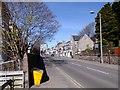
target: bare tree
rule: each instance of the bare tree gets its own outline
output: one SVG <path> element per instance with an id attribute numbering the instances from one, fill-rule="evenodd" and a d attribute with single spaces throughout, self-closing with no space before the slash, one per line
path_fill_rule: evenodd
<path id="1" fill-rule="evenodd" d="M 16 60 L 16 59 L 20 59 L 20 51 L 19 53 L 20 48 L 21 36 L 21 30 L 16 27 L 13 25 L 9 27 L 11 28 L 8 30 L 3 29 L 1 30 L 2 34 L 2 46 L 1 44 L 2 48 L 2 52 L 6 55 L 7 55 L 7 58 L 8 56 L 10 60 L 10 58 Z"/>
<path id="2" fill-rule="evenodd" d="M 8 2 L 6 3 L 7 5 L 9 10 L 10 16 L 11 17 L 9 22 L 12 26 L 12 29 L 9 29 L 9 31 L 3 30 L 2 29 L 3 33 L 2 32 L 4 39 L 3 37 L 4 42 L 2 43 L 6 43 L 5 47 L 2 44 L 4 50 L 2 51 L 7 50 L 4 48 L 7 47 L 8 47 L 7 51 L 5 51 L 7 55 L 13 58 L 13 57 L 17 59 L 22 59 L 24 54 L 27 50 L 29 46 L 34 45 L 34 43 L 38 40 L 42 41 L 41 42 L 52 38 L 57 31 L 60 26 L 58 21 L 56 19 L 55 21 L 55 16 L 53 14 L 45 4 L 40 2 Z M 8 55 L 11 53 L 12 53 L 12 56 Z M 7 35 L 7 39 L 6 37 Z"/>
<path id="3" fill-rule="evenodd" d="M 84 28 L 83 29 L 83 30 L 79 32 L 79 36 L 84 36 L 82 35 L 86 34 L 90 37 L 92 37 L 95 33 L 95 22 L 93 22 L 89 24 Z"/>

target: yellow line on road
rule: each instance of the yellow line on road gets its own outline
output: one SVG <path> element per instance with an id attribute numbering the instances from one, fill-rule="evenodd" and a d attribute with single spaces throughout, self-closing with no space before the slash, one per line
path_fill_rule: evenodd
<path id="1" fill-rule="evenodd" d="M 66 77 L 70 80 L 73 82 L 71 83 L 73 83 L 77 86 L 75 87 L 81 88 L 85 88 L 83 86 L 74 79 L 71 77 L 66 73 L 62 70 L 60 68 L 56 67 L 57 70 L 59 71 Z"/>

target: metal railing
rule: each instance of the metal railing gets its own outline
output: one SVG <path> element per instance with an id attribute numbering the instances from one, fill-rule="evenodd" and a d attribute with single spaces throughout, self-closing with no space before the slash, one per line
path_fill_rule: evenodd
<path id="1" fill-rule="evenodd" d="M 23 86 L 24 82 L 24 75 L 23 71 L 0 71 L 0 86 L 1 86 L 5 87 L 7 85 L 5 84 L 4 86 L 4 83 L 9 82 L 6 84 L 10 84 L 11 81 L 14 81 L 14 87 L 17 88 L 23 88 L 24 84 Z"/>
<path id="2" fill-rule="evenodd" d="M 3 90 L 9 85 L 10 86 L 10 90 L 14 90 L 14 80 L 10 80 L 12 79 L 8 80 L 6 80 L 8 81 L 1 86 L 1 90 Z"/>

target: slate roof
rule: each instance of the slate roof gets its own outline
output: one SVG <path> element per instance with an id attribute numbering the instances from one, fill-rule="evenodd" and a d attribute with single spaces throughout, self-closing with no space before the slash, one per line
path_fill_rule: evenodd
<path id="1" fill-rule="evenodd" d="M 73 35 L 72 36 L 74 40 L 75 41 L 79 41 L 80 37 L 81 36 Z"/>
<path id="2" fill-rule="evenodd" d="M 61 43 L 63 42 L 59 42 L 59 43 L 56 44 L 58 45 L 63 44 Z"/>

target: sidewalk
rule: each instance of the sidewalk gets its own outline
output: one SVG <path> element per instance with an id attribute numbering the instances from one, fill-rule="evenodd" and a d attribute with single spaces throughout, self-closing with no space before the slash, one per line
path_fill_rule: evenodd
<path id="1" fill-rule="evenodd" d="M 46 82 L 41 84 L 42 85 L 35 85 L 31 87 L 33 88 L 77 88 L 74 84 L 73 82 L 72 82 L 66 77 L 58 70 L 57 70 L 56 66 L 52 64 L 52 65 L 46 67 L 47 72 L 50 79 L 50 80 Z"/>
<path id="2" fill-rule="evenodd" d="M 119 65 L 117 65 L 105 63 L 102 64 L 102 63 L 95 61 L 90 61 L 82 59 L 75 59 L 67 57 L 54 57 L 57 58 L 66 60 L 70 60 L 83 62 L 89 64 L 91 64 L 104 67 L 113 69 L 118 70 Z"/>

